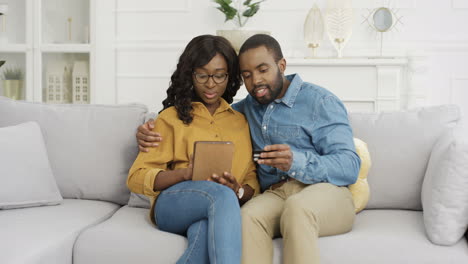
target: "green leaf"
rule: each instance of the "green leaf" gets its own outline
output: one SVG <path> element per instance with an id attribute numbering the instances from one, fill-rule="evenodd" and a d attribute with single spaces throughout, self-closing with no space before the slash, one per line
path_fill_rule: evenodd
<path id="1" fill-rule="evenodd" d="M 258 11 L 259 10 L 259 6 L 258 4 L 254 4 L 249 6 L 249 9 L 245 10 L 242 15 L 245 17 L 251 17 L 255 15 Z"/>
<path id="2" fill-rule="evenodd" d="M 220 10 L 224 13 L 226 17 L 225 21 L 227 21 L 233 19 L 237 13 L 237 10 L 233 8 L 231 9 L 222 10 L 221 8 L 217 8 Z"/>
<path id="3" fill-rule="evenodd" d="M 243 4 L 243 5 L 248 6 L 249 6 L 252 0 L 246 0 Z"/>
<path id="4" fill-rule="evenodd" d="M 227 21 L 233 19 L 237 13 L 237 9 L 236 9 L 229 5 L 233 2 L 230 0 L 215 0 L 213 1 L 220 5 L 220 6 L 216 8 L 226 15 L 226 17 L 225 21 Z"/>

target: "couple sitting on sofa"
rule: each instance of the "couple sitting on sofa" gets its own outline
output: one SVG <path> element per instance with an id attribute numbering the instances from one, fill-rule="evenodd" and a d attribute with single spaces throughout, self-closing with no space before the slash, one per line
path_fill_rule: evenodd
<path id="1" fill-rule="evenodd" d="M 267 35 L 256 35 L 247 40 L 241 48 L 238 56 L 228 41 L 221 37 L 205 35 L 193 38 L 180 57 L 164 102 L 164 108 L 155 122 L 151 121 L 139 127 L 138 137 L 141 151 L 130 170 L 127 182 L 130 190 L 152 198 L 151 218 L 161 230 L 188 236 L 189 245 L 177 263 L 241 263 L 271 263 L 273 259 L 273 238 L 282 235 L 284 243 L 284 263 L 319 263 L 318 237 L 344 233 L 351 230 L 355 215 L 355 205 L 348 185 L 355 183 L 359 172 L 361 161 L 356 151 L 345 107 L 337 97 L 323 88 L 302 81 L 298 75 L 285 76 L 286 63 L 277 40 Z M 207 181 L 192 181 L 191 155 L 194 141 L 232 141 L 235 146 L 232 171 L 221 175 L 207 175 Z M 241 75 L 250 96 L 230 106 L 242 82 Z M 264 150 L 255 166 L 252 160 L 252 147 Z"/>

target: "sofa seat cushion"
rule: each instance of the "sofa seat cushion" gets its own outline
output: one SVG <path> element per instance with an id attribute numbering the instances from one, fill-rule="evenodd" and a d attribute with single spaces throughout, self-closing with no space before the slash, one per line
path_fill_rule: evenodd
<path id="1" fill-rule="evenodd" d="M 354 226 L 351 232 L 342 235 L 319 238 L 319 244 L 322 264 L 338 264 L 345 263 L 350 264 L 377 263 L 381 264 L 412 263 L 437 264 L 444 263 L 459 264 L 468 263 L 468 244 L 464 238 L 452 247 L 433 245 L 426 236 L 424 225 L 423 216 L 422 211 L 389 210 L 365 210 L 356 216 Z M 278 249 L 282 247 L 282 243 L 281 239 L 275 239 L 275 258 L 274 263 L 280 263 L 281 253 Z"/>
<path id="2" fill-rule="evenodd" d="M 347 234 L 320 238 L 319 242 L 322 264 L 336 264 L 347 263 L 351 264 L 376 263 L 382 264 L 407 263 L 449 263 L 456 264 L 468 263 L 468 242 L 464 239 L 452 247 L 437 246 L 431 243 L 425 235 L 422 211 L 388 210 L 365 210 L 357 215 L 353 230 Z M 120 209 L 108 220 L 83 232 L 77 240 L 74 250 L 74 264 L 102 263 L 175 263 L 187 246 L 185 237 L 161 231 L 154 227 L 148 217 L 148 209 L 124 206 Z M 275 239 L 274 263 L 280 263 L 282 243 L 282 239 Z"/>
<path id="3" fill-rule="evenodd" d="M 120 209 L 108 220 L 83 232 L 75 243 L 73 260 L 74 264 L 107 263 L 119 264 L 136 263 L 175 263 L 182 254 L 187 246 L 187 241 L 185 237 L 161 231 L 154 226 L 149 218 L 149 209 L 139 208 L 125 206 Z"/>
<path id="4" fill-rule="evenodd" d="M 64 199 L 61 205 L 7 210 L 0 210 L 0 263 L 17 264 L 27 264 L 31 263 L 50 264 L 61 264 L 72 263 L 72 249 L 78 235 L 85 229 L 103 221 L 111 216 L 120 206 L 108 202 L 84 200 Z"/>

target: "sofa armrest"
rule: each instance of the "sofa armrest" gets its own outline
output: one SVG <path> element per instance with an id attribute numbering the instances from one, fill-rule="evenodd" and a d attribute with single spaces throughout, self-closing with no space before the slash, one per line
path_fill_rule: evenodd
<path id="1" fill-rule="evenodd" d="M 461 127 L 455 127 L 444 133 L 434 146 L 431 155 L 427 168 L 422 188 L 422 199 L 424 222 L 427 234 L 430 240 L 435 244 L 448 246 L 456 243 L 462 238 L 468 227 L 468 141 Z"/>

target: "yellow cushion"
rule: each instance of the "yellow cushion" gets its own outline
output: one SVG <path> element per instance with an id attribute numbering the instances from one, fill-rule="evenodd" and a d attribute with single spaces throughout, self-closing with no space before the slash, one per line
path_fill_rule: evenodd
<path id="1" fill-rule="evenodd" d="M 364 209 L 369 201 L 370 193 L 369 185 L 367 180 L 367 176 L 371 165 L 371 160 L 369 152 L 366 143 L 360 139 L 354 138 L 355 148 L 356 146 L 356 151 L 361 160 L 361 165 L 358 178 L 356 183 L 348 186 L 349 190 L 351 191 L 355 207 L 355 212 L 357 213 Z"/>

